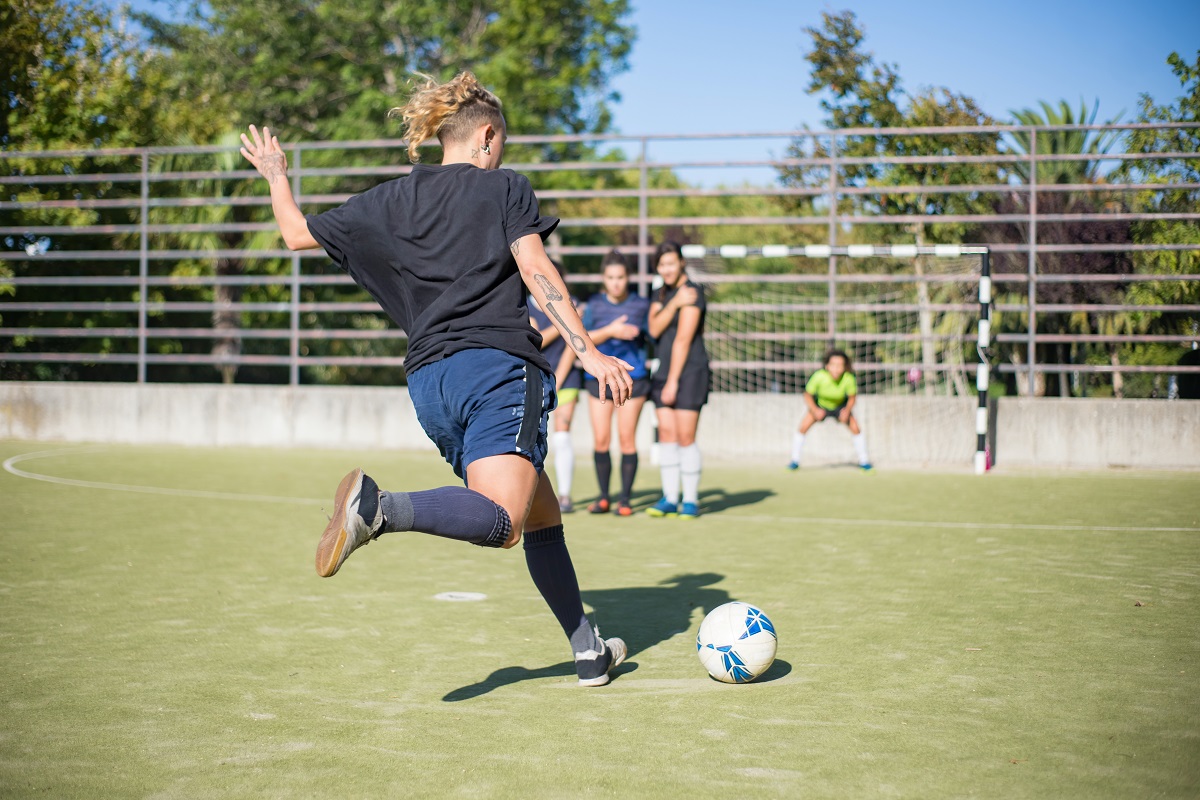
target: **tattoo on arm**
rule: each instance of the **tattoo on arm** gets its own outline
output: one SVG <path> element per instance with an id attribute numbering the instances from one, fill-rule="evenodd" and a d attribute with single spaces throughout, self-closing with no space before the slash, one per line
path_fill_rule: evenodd
<path id="1" fill-rule="evenodd" d="M 542 289 L 547 300 L 552 301 L 562 300 L 563 296 L 553 285 L 548 279 L 541 275 L 534 275 L 535 280 Z"/>
<path id="2" fill-rule="evenodd" d="M 515 258 L 519 253 L 519 240 L 510 243 L 510 250 Z"/>
<path id="3" fill-rule="evenodd" d="M 563 329 L 567 331 L 569 337 L 573 348 L 577 353 L 582 354 L 586 351 L 586 346 L 583 338 L 574 332 L 569 330 L 567 324 L 551 303 L 546 303 L 546 311 L 556 319 Z M 562 299 L 560 294 L 557 299 Z"/>
<path id="4" fill-rule="evenodd" d="M 264 175 L 269 183 L 274 183 L 277 178 L 286 177 L 286 164 L 285 157 L 281 154 L 272 154 L 264 157 Z"/>

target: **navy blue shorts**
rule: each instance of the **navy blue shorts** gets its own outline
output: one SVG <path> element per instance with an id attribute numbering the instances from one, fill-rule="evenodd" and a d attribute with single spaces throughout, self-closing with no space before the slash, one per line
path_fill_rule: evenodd
<path id="1" fill-rule="evenodd" d="M 420 424 L 458 476 L 465 480 L 467 466 L 476 460 L 497 455 L 513 453 L 526 457 L 540 474 L 547 454 L 547 417 L 557 404 L 553 377 L 520 358 L 495 349 L 470 349 L 423 366 L 408 376 L 409 393 Z"/>

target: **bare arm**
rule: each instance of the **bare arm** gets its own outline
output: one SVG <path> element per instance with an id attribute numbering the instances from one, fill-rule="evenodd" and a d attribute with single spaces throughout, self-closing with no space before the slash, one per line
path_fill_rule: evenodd
<path id="1" fill-rule="evenodd" d="M 542 337 L 542 349 L 545 349 L 561 336 L 556 326 L 552 322 L 544 328 L 533 326 L 539 333 Z"/>
<path id="2" fill-rule="evenodd" d="M 676 313 L 682 308 L 694 304 L 698 299 L 696 290 L 690 286 L 684 286 L 665 304 L 656 301 L 651 305 L 648 322 L 650 336 L 655 339 L 659 338 L 672 322 Z"/>
<path id="3" fill-rule="evenodd" d="M 261 138 L 255 126 L 248 127 L 253 141 L 243 133 L 241 137 L 243 144 L 241 154 L 267 179 L 270 189 L 272 208 L 286 246 L 291 250 L 315 249 L 321 247 L 309 230 L 306 219 L 294 199 L 288 179 L 286 157 L 277 138 L 270 134 L 269 128 L 264 127 Z"/>
<path id="4" fill-rule="evenodd" d="M 566 341 L 569 350 L 577 356 L 584 368 L 600 382 L 602 403 L 606 388 L 610 390 L 617 405 L 623 405 L 630 395 L 633 381 L 629 376 L 632 366 L 621 360 L 600 353 L 586 331 L 576 310 L 569 300 L 568 290 L 546 253 L 539 234 L 528 234 L 509 245 L 523 280 Z"/>
<path id="5" fill-rule="evenodd" d="M 594 342 L 598 344 L 611 339 L 632 340 L 636 338 L 640 332 L 637 326 L 627 322 L 627 315 L 623 315 L 601 328 L 589 330 L 588 333 Z"/>
<path id="6" fill-rule="evenodd" d="M 843 422 L 849 419 L 849 417 L 856 402 L 856 394 L 848 394 L 845 407 L 839 415 L 839 420 Z"/>
<path id="7" fill-rule="evenodd" d="M 567 379 L 576 361 L 576 354 L 569 348 L 564 348 L 558 364 L 555 367 L 555 382 L 556 388 L 561 388 Z"/>
<path id="8" fill-rule="evenodd" d="M 825 415 L 824 409 L 819 406 L 814 396 L 810 393 L 806 391 L 803 395 L 804 402 L 813 418 L 819 420 L 823 419 Z"/>

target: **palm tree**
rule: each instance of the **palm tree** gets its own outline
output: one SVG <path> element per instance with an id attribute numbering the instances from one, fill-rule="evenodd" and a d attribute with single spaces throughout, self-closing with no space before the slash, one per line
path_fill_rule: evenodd
<path id="1" fill-rule="evenodd" d="M 1021 179 L 1011 192 L 997 200 L 996 213 L 1020 214 L 1028 212 L 1026 187 L 1036 180 L 1037 187 L 1097 185 L 1105 183 L 1104 158 L 1123 143 L 1119 130 L 1053 129 L 1060 126 L 1097 124 L 1098 100 L 1089 113 L 1082 99 L 1077 112 L 1065 99 L 1056 106 L 1042 100 L 1039 109 L 1012 111 L 1015 121 L 1030 129 L 1012 133 L 1004 142 L 1009 151 L 1037 158 L 1035 170 L 1027 159 L 1006 167 L 1010 175 Z M 1121 220 L 1073 220 L 1070 215 L 1099 213 L 1113 203 L 1099 191 L 1038 191 L 1036 199 L 1038 214 L 1067 215 L 1056 221 L 1038 221 L 1038 242 L 1093 244 L 1125 244 L 1130 240 L 1129 223 Z M 1115 252 L 1038 254 L 1038 274 L 1129 273 L 1130 269 L 1128 254 Z M 1119 313 L 1078 312 L 1073 314 L 1042 314 L 1038 320 L 1038 329 L 1045 333 L 1114 334 L 1133 330 L 1134 321 Z M 1037 288 L 1038 303 L 1080 304 L 1117 303 L 1122 299 L 1115 284 L 1045 283 Z M 988 226 L 983 233 L 987 243 L 1029 242 L 1031 233 L 1023 224 Z M 1061 363 L 1068 360 L 1067 350 L 1060 345 L 1039 346 L 1038 360 L 1044 363 Z M 1107 363 L 1115 367 L 1120 363 L 1119 345 L 1104 346 Z M 1021 346 L 1008 348 L 1007 357 L 1015 364 L 1025 363 Z M 1090 347 L 1080 344 L 1069 360 L 1088 360 Z M 1059 373 L 1059 394 L 1070 395 L 1067 373 Z M 1122 375 L 1112 373 L 1115 393 L 1122 392 Z M 1015 382 L 1018 393 L 1026 393 L 1028 384 L 1022 379 Z M 1041 379 L 1032 392 L 1040 395 L 1047 388 Z M 1070 159 L 1058 159 L 1054 156 L 1076 156 Z M 1102 124 L 1110 125 L 1118 122 L 1118 118 Z"/>
<path id="2" fill-rule="evenodd" d="M 1013 152 L 1039 157 L 1036 175 L 1038 185 L 1098 183 L 1101 178 L 1102 157 L 1108 154 L 1121 139 L 1120 131 L 1096 131 L 1084 129 L 1068 130 L 1039 130 L 1034 133 L 1022 131 L 1014 132 L 1007 144 Z M 1046 101 L 1040 101 L 1041 111 L 1031 109 L 1015 110 L 1010 112 L 1016 121 L 1022 125 L 1037 128 L 1072 125 L 1094 125 L 1099 109 L 1099 100 L 1094 104 L 1090 114 L 1081 98 L 1078 113 L 1074 112 L 1066 100 L 1061 100 L 1056 108 Z M 1030 181 L 1031 174 L 1028 162 L 1018 162 L 1009 168 L 1027 185 Z M 1091 155 L 1093 159 L 1054 160 L 1041 160 L 1041 157 L 1056 155 Z M 1123 112 L 1103 124 L 1112 125 L 1118 123 Z"/>

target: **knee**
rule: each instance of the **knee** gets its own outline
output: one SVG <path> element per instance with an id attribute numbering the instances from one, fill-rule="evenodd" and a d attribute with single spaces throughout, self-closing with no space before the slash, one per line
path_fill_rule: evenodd
<path id="1" fill-rule="evenodd" d="M 516 546 L 521 541 L 522 535 L 520 529 L 514 527 L 505 543 L 501 545 L 501 549 L 510 549 Z"/>

